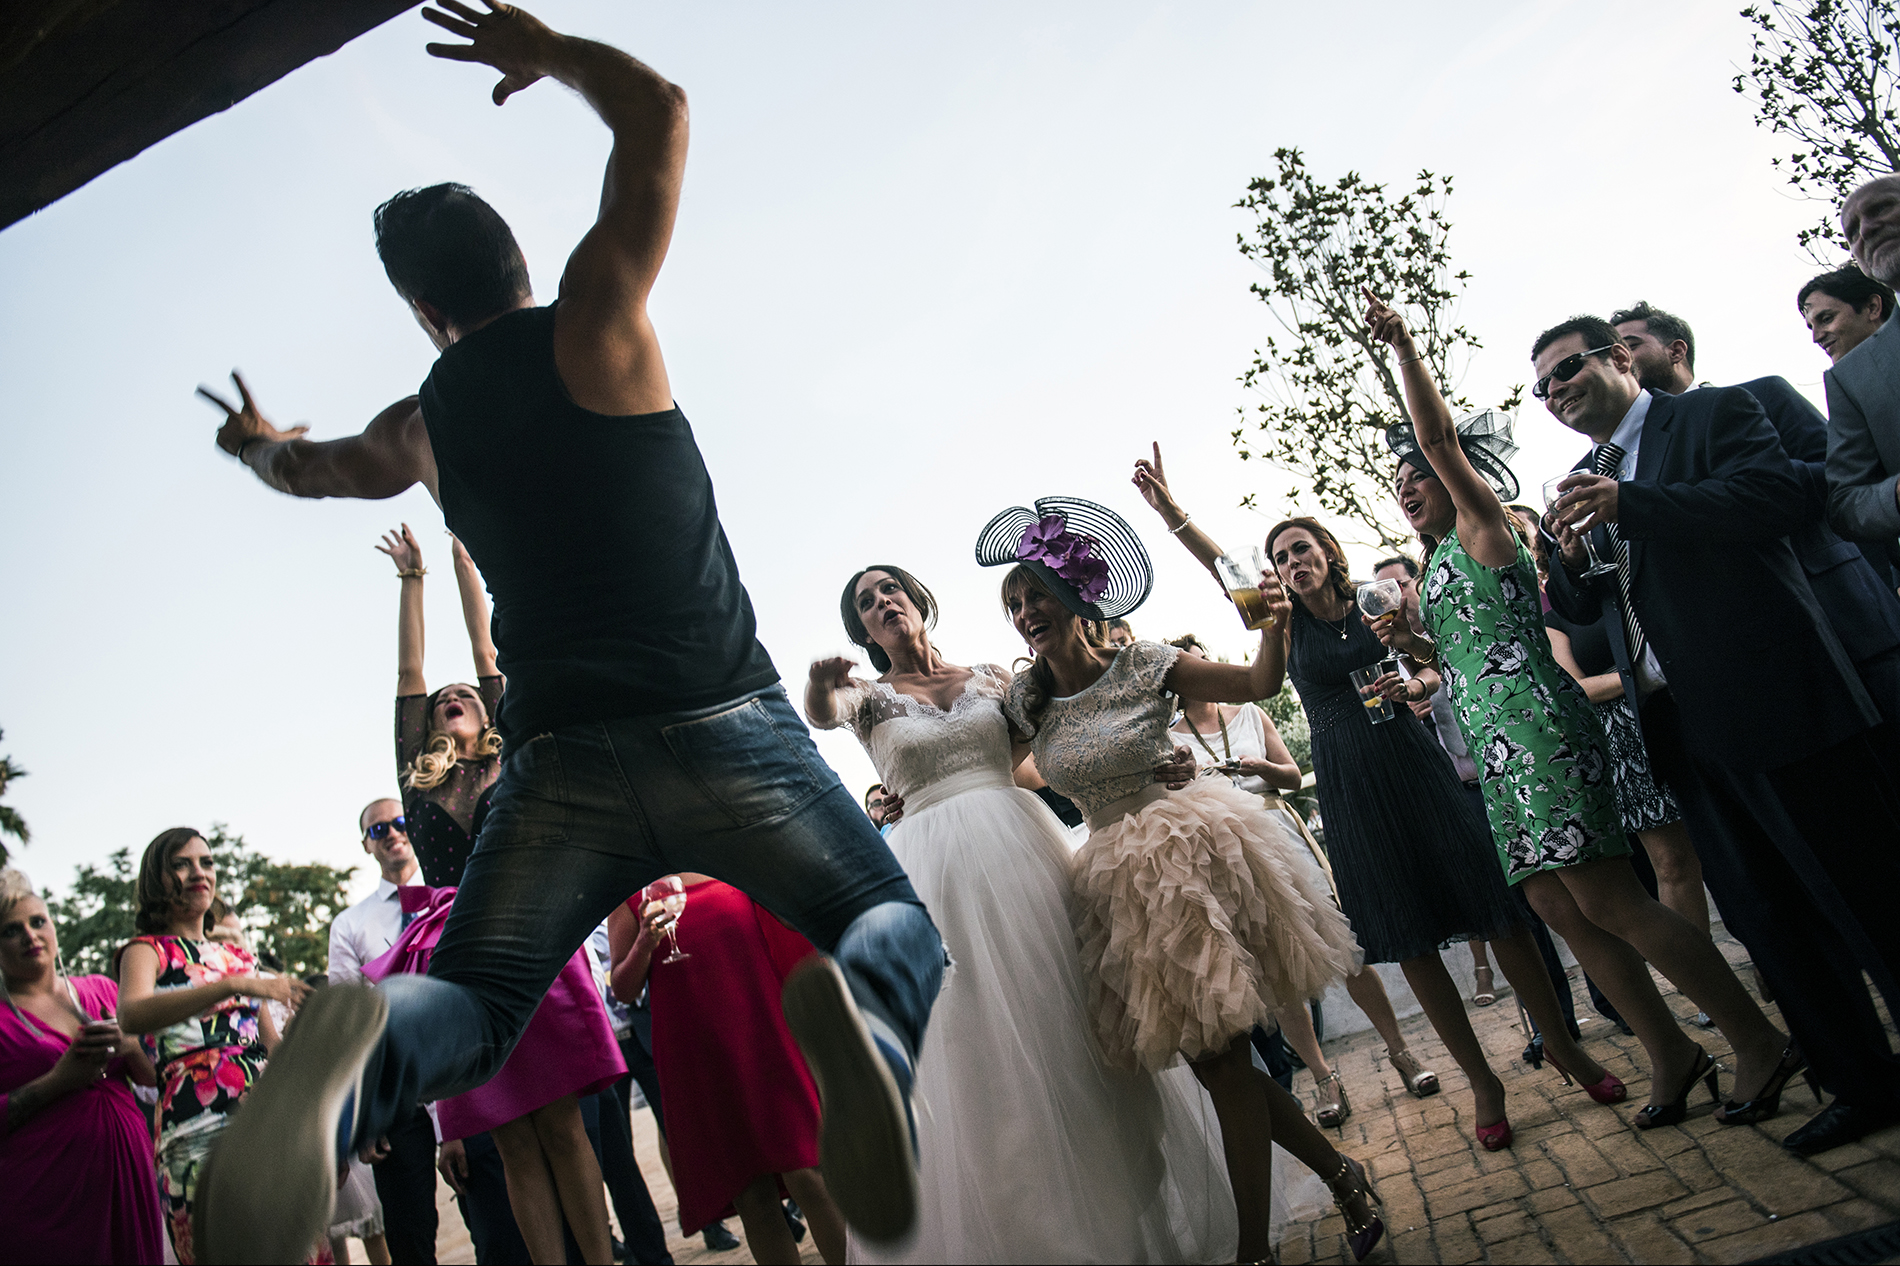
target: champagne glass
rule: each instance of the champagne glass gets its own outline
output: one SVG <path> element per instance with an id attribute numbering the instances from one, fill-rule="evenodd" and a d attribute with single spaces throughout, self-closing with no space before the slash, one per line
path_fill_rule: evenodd
<path id="1" fill-rule="evenodd" d="M 1578 532 L 1590 565 L 1582 574 L 1586 577 L 1596 577 L 1617 571 L 1615 563 L 1600 560 L 1595 552 L 1589 532 Z M 1558 487 L 1567 474 L 1547 481 L 1542 488 L 1547 511 L 1553 509 L 1563 491 Z"/>
<path id="2" fill-rule="evenodd" d="M 672 947 L 670 955 L 659 962 L 671 964 L 693 957 L 679 949 L 677 938 L 677 923 L 682 916 L 687 900 L 682 881 L 677 875 L 668 875 L 647 886 L 642 893 L 643 902 L 659 902 L 666 913 L 673 916 L 665 931 Z"/>
<path id="3" fill-rule="evenodd" d="M 1241 559 L 1225 554 L 1216 557 L 1215 568 L 1248 629 L 1254 631 L 1272 627 L 1274 619 L 1261 587 L 1266 568 L 1264 559 L 1258 547 L 1253 547 L 1250 558 Z"/>
<path id="4" fill-rule="evenodd" d="M 1403 591 L 1398 581 L 1389 578 L 1362 583 L 1357 590 L 1357 604 L 1367 619 L 1374 620 L 1387 613 L 1401 609 L 1403 601 Z"/>

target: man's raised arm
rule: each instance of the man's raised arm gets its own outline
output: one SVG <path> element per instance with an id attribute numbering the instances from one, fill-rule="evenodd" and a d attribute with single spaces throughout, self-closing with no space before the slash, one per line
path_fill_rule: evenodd
<path id="1" fill-rule="evenodd" d="M 498 104 L 545 75 L 572 87 L 592 106 L 614 135 L 597 222 L 573 252 L 562 280 L 555 334 L 556 363 L 570 396 L 584 408 L 607 414 L 657 413 L 673 406 L 658 340 L 647 318 L 646 301 L 670 243 L 683 177 L 688 137 L 685 92 L 639 61 L 612 46 L 559 34 L 518 8 L 485 0 L 491 12 L 480 13 L 456 0 L 438 0 L 445 12 L 424 9 L 424 17 L 472 43 L 427 46 L 434 56 L 484 63 L 504 72 L 492 95 Z"/>
<path id="2" fill-rule="evenodd" d="M 227 415 L 216 436 L 219 447 L 235 456 L 269 486 L 291 495 L 311 498 L 338 497 L 381 500 L 398 495 L 419 481 L 436 495 L 436 468 L 418 403 L 412 396 L 380 412 L 360 435 L 322 443 L 305 439 L 306 425 L 280 430 L 263 418 L 240 375 L 232 374 L 242 405 L 237 408 L 202 385 L 197 392 Z"/>

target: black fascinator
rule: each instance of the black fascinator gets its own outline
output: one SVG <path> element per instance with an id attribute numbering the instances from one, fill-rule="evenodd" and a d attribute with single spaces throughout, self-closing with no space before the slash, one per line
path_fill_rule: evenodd
<path id="1" fill-rule="evenodd" d="M 1519 484 L 1509 465 L 1519 451 L 1512 438 L 1513 422 L 1511 415 L 1500 410 L 1488 409 L 1467 415 L 1454 423 L 1460 446 L 1473 467 L 1505 502 L 1511 502 L 1519 496 Z M 1387 427 L 1385 434 L 1387 444 L 1400 460 L 1436 477 L 1437 473 L 1431 466 L 1418 445 L 1412 424 L 1406 420 Z"/>

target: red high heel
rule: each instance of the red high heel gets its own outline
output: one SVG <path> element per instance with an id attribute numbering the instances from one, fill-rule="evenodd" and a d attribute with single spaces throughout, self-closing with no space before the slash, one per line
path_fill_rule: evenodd
<path id="1" fill-rule="evenodd" d="M 1493 1152 L 1510 1147 L 1513 1141 L 1513 1133 L 1510 1121 L 1506 1118 L 1491 1126 L 1479 1126 L 1475 1128 L 1476 1138 L 1486 1151 Z"/>
<path id="2" fill-rule="evenodd" d="M 1628 1096 L 1624 1082 L 1606 1071 L 1604 1077 L 1596 1083 L 1580 1085 L 1582 1089 L 1597 1103 L 1606 1106 L 1624 1102 Z M 1565 1085 L 1580 1084 L 1546 1048 L 1542 1055 L 1558 1072 Z"/>

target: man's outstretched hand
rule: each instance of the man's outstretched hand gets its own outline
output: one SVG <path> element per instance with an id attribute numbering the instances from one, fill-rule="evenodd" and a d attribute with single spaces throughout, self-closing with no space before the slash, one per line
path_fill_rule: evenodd
<path id="1" fill-rule="evenodd" d="M 242 402 L 242 408 L 236 408 L 202 384 L 196 393 L 224 411 L 226 419 L 217 432 L 216 443 L 226 452 L 236 456 L 247 441 L 281 442 L 302 437 L 310 428 L 302 424 L 286 430 L 278 430 L 261 416 L 241 376 L 234 370 L 231 376 Z"/>
<path id="2" fill-rule="evenodd" d="M 504 78 L 492 89 L 495 105 L 502 105 L 510 95 L 529 86 L 547 74 L 548 54 L 560 38 L 555 31 L 517 7 L 494 0 L 482 0 L 490 12 L 480 13 L 457 0 L 436 0 L 441 9 L 424 8 L 422 16 L 450 33 L 472 41 L 466 45 L 428 43 L 425 51 L 440 58 L 485 64 L 503 72 Z"/>

